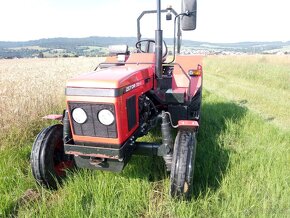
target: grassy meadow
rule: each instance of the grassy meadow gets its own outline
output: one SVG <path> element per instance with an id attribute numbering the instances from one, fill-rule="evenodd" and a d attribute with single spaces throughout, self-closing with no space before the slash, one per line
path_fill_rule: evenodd
<path id="1" fill-rule="evenodd" d="M 32 176 L 29 161 L 31 147 L 35 136 L 44 127 L 53 123 L 40 119 L 45 115 L 51 113 L 61 113 L 64 107 L 64 87 L 66 79 L 82 72 L 93 70 L 100 58 L 41 59 L 0 60 L 0 203 L 0 217 L 280 217 L 290 217 L 290 56 L 211 56 L 204 59 L 204 85 L 202 115 L 202 121 L 199 133 L 194 180 L 194 197 L 190 202 L 174 200 L 169 197 L 169 179 L 161 158 L 134 156 L 122 173 L 116 173 L 84 170 L 79 170 L 70 174 L 64 185 L 57 191 L 50 191 L 37 186 Z M 150 133 L 144 140 L 160 140 L 160 136 Z"/>

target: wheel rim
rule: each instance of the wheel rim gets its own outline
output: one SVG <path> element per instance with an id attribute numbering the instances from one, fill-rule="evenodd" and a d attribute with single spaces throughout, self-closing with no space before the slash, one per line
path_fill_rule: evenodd
<path id="1" fill-rule="evenodd" d="M 66 170 L 69 169 L 73 168 L 73 161 L 71 160 L 67 160 L 64 152 L 63 143 L 64 142 L 60 141 L 55 145 L 54 153 L 53 156 L 54 170 L 57 176 L 58 176 L 62 177 L 66 175 Z"/>

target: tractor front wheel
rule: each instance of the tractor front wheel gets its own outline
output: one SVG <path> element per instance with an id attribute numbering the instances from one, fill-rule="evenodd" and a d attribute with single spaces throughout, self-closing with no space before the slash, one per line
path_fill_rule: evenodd
<path id="1" fill-rule="evenodd" d="M 193 184 L 192 183 L 194 171 L 194 167 L 196 148 L 196 143 L 195 132 L 184 130 L 179 130 L 175 140 L 174 148 L 173 157 L 171 168 L 170 181 L 170 193 L 172 197 L 183 198 L 183 197 L 188 199 L 191 197 Z"/>
<path id="2" fill-rule="evenodd" d="M 31 155 L 31 162 L 32 172 L 35 179 L 37 183 L 47 188 L 53 189 L 57 189 L 58 184 L 61 184 L 62 179 L 66 176 L 66 170 L 74 167 L 73 156 L 64 154 L 63 133 L 63 125 L 58 124 L 56 125 L 50 126 L 42 130 L 37 136 L 33 144 Z"/>

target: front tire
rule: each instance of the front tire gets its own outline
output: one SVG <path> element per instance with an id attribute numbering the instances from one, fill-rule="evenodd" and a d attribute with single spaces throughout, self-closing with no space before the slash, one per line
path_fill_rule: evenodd
<path id="1" fill-rule="evenodd" d="M 170 182 L 170 194 L 172 197 L 183 198 L 191 199 L 193 182 L 194 166 L 196 150 L 196 143 L 195 132 L 188 131 L 184 130 L 179 130 L 175 140 L 172 163 L 171 167 Z"/>
<path id="2" fill-rule="evenodd" d="M 62 179 L 66 176 L 66 170 L 74 167 L 74 162 L 72 156 L 64 154 L 63 133 L 63 125 L 58 124 L 56 125 L 50 126 L 42 130 L 37 136 L 33 144 L 31 155 L 31 162 L 32 172 L 34 177 L 38 184 L 50 189 L 57 189 L 58 184 L 61 184 Z"/>

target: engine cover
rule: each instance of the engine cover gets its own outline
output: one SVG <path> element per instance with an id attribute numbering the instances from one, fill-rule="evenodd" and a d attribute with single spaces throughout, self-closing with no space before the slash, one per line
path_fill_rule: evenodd
<path id="1" fill-rule="evenodd" d="M 139 126 L 139 109 L 138 105 L 139 97 L 153 88 L 154 64 L 140 64 L 132 63 L 121 66 L 107 68 L 81 75 L 68 81 L 66 87 L 66 100 L 73 140 L 79 145 L 112 148 L 119 148 L 132 136 Z M 109 125 L 103 124 L 99 119 L 99 113 L 103 110 L 107 110 L 113 115 L 114 121 Z M 72 117 L 73 110 L 79 108 L 83 111 L 86 117 L 85 122 L 80 123 Z"/>

